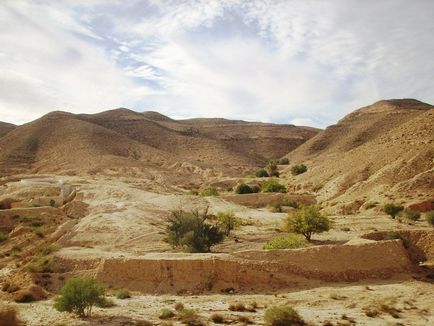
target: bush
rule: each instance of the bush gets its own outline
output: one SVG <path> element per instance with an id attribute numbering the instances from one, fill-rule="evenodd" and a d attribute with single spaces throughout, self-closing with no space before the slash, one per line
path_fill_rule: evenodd
<path id="1" fill-rule="evenodd" d="M 210 318 L 213 322 L 217 324 L 221 324 L 225 322 L 225 319 L 223 315 L 217 313 L 213 313 L 215 314 L 212 314 Z"/>
<path id="2" fill-rule="evenodd" d="M 0 243 L 6 241 L 8 239 L 8 235 L 2 232 L 0 232 Z"/>
<path id="3" fill-rule="evenodd" d="M 285 157 L 283 159 L 282 157 L 279 161 L 279 164 L 282 165 L 288 165 L 289 163 L 289 159 Z"/>
<path id="4" fill-rule="evenodd" d="M 319 207 L 313 205 L 308 206 L 302 206 L 298 211 L 290 213 L 289 214 L 286 221 L 286 229 L 291 232 L 302 234 L 309 242 L 313 233 L 320 233 L 329 230 L 331 222 L 327 217 L 320 212 Z"/>
<path id="5" fill-rule="evenodd" d="M 179 320 L 184 324 L 190 325 L 193 326 L 200 326 L 205 324 L 201 321 L 200 317 L 195 310 L 191 309 L 185 309 L 181 311 L 180 311 L 178 315 Z"/>
<path id="6" fill-rule="evenodd" d="M 268 173 L 270 177 L 279 177 L 278 167 L 277 164 L 278 162 L 274 160 L 270 160 L 268 163 L 267 168 Z"/>
<path id="7" fill-rule="evenodd" d="M 421 215 L 418 211 L 413 210 L 409 208 L 405 208 L 407 209 L 404 209 L 404 217 L 412 221 L 416 221 L 420 219 Z"/>
<path id="8" fill-rule="evenodd" d="M 116 304 L 112 298 L 103 297 L 100 301 L 96 303 L 96 307 L 97 306 L 101 308 L 110 308 L 116 306 Z"/>
<path id="9" fill-rule="evenodd" d="M 298 175 L 306 172 L 307 170 L 307 169 L 306 165 L 302 164 L 298 164 L 300 165 L 296 165 L 292 166 L 291 171 L 292 175 Z"/>
<path id="10" fill-rule="evenodd" d="M 37 255 L 33 260 L 33 262 L 28 264 L 26 268 L 29 272 L 36 273 L 51 273 L 58 272 L 60 268 L 54 257 L 50 256 L 41 255 Z"/>
<path id="11" fill-rule="evenodd" d="M 166 230 L 168 235 L 166 241 L 174 247 L 182 247 L 187 252 L 209 252 L 212 245 L 219 243 L 224 240 L 224 233 L 217 226 L 206 223 L 209 216 L 206 211 L 201 214 L 198 210 L 189 212 L 181 210 L 177 211 L 173 211 L 170 217 L 168 218 Z"/>
<path id="12" fill-rule="evenodd" d="M 428 223 L 429 224 L 434 227 L 434 211 L 430 211 L 425 213 L 425 218 Z"/>
<path id="13" fill-rule="evenodd" d="M 278 182 L 278 181 L 274 179 L 271 179 L 263 183 L 262 188 L 263 192 L 271 192 L 286 193 L 286 187 Z"/>
<path id="14" fill-rule="evenodd" d="M 185 309 L 184 304 L 180 302 L 176 303 L 174 307 L 176 311 L 181 311 Z"/>
<path id="15" fill-rule="evenodd" d="M 231 311 L 243 312 L 246 311 L 246 307 L 244 303 L 240 302 L 236 302 L 238 303 L 234 303 L 230 304 L 228 309 Z"/>
<path id="16" fill-rule="evenodd" d="M 232 230 L 236 228 L 240 223 L 240 220 L 231 212 L 218 212 L 217 216 L 219 228 L 224 232 L 226 236 L 228 236 Z"/>
<path id="17" fill-rule="evenodd" d="M 293 234 L 291 234 L 286 237 L 280 237 L 274 238 L 270 240 L 265 244 L 263 248 L 267 250 L 274 249 L 294 249 L 303 247 L 307 246 L 306 240 L 301 237 Z"/>
<path id="18" fill-rule="evenodd" d="M 60 291 L 59 296 L 56 297 L 54 307 L 59 311 L 66 311 L 75 313 L 81 317 L 91 316 L 92 307 L 102 302 L 104 299 L 105 290 L 95 279 L 88 277 L 82 278 L 69 278 L 66 283 Z"/>
<path id="19" fill-rule="evenodd" d="M 218 196 L 219 194 L 216 188 L 212 187 L 208 187 L 201 190 L 200 195 L 205 197 L 206 196 Z"/>
<path id="20" fill-rule="evenodd" d="M 295 200 L 287 199 L 283 199 L 271 203 L 270 205 L 272 213 L 273 212 L 277 212 L 281 213 L 282 211 L 282 207 L 286 207 L 285 206 L 289 207 L 298 208 L 299 206 L 299 205 Z"/>
<path id="21" fill-rule="evenodd" d="M 116 292 L 115 294 L 116 298 L 121 299 L 126 299 L 131 298 L 131 295 L 129 291 L 125 289 L 121 289 L 117 291 Z"/>
<path id="22" fill-rule="evenodd" d="M 159 318 L 162 319 L 167 319 L 172 318 L 176 315 L 175 314 L 171 309 L 167 308 L 163 308 L 161 311 Z"/>
<path id="23" fill-rule="evenodd" d="M 304 321 L 296 311 L 291 306 L 287 305 L 283 305 L 279 306 L 273 306 L 267 309 L 264 315 L 264 322 L 266 326 L 303 326 L 307 324 Z"/>
<path id="24" fill-rule="evenodd" d="M 394 204 L 395 203 L 389 203 L 385 205 L 384 206 L 384 212 L 389 215 L 394 219 L 395 219 L 396 215 L 402 211 L 404 209 L 403 206 L 399 206 Z"/>
<path id="25" fill-rule="evenodd" d="M 265 177 L 269 177 L 269 175 L 267 171 L 263 168 L 262 168 L 258 170 L 257 170 L 255 174 L 256 177 L 260 178 Z"/>
<path id="26" fill-rule="evenodd" d="M 244 183 L 240 183 L 236 188 L 235 192 L 238 194 L 244 194 L 255 193 L 259 192 L 260 188 L 257 186 L 252 186 L 252 187 Z"/>

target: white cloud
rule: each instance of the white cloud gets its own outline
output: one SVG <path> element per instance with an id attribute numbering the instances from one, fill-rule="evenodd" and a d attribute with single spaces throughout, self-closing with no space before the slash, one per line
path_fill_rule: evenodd
<path id="1" fill-rule="evenodd" d="M 288 123 L 293 122 L 323 126 L 334 122 L 353 109 L 383 98 L 413 97 L 430 102 L 434 102 L 433 87 L 434 63 L 431 58 L 434 48 L 432 39 L 434 6 L 432 1 L 375 1 L 337 0 L 332 1 L 292 0 L 219 0 L 84 1 L 34 2 L 8 0 L 0 4 L 0 115 L 0 121 L 25 122 L 53 109 L 63 109 L 75 112 L 93 112 L 120 106 L 141 110 L 150 107 L 172 116 L 222 116 L 230 118 Z"/>

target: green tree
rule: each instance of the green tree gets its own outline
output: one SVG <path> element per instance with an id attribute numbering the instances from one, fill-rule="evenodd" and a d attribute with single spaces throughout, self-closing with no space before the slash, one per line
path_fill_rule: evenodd
<path id="1" fill-rule="evenodd" d="M 395 219 L 396 215 L 400 213 L 404 208 L 405 207 L 398 205 L 393 204 L 395 203 L 389 203 L 385 205 L 384 206 L 384 212 L 389 215 L 394 219 Z"/>
<path id="2" fill-rule="evenodd" d="M 75 313 L 81 317 L 91 316 L 92 307 L 101 303 L 104 301 L 105 297 L 104 298 L 105 291 L 104 287 L 91 277 L 78 278 L 69 278 L 66 283 L 60 291 L 58 296 L 55 300 L 54 307 L 59 311 L 66 311 Z"/>
<path id="3" fill-rule="evenodd" d="M 298 175 L 306 172 L 307 170 L 307 166 L 303 164 L 298 164 L 300 165 L 296 165 L 292 166 L 291 171 L 292 175 Z"/>
<path id="4" fill-rule="evenodd" d="M 325 215 L 321 213 L 319 207 L 314 205 L 310 205 L 308 206 L 303 206 L 297 211 L 289 213 L 286 222 L 286 229 L 291 232 L 302 234 L 309 242 L 313 233 L 320 233 L 329 230 L 331 226 L 331 222 Z"/>
<path id="5" fill-rule="evenodd" d="M 174 247 L 182 247 L 185 252 L 209 252 L 212 245 L 219 243 L 224 240 L 224 232 L 219 229 L 218 227 L 207 222 L 209 216 L 206 209 L 203 214 L 196 210 L 189 212 L 181 210 L 173 211 L 167 221 L 167 225 L 166 229 L 167 235 L 166 241 Z"/>

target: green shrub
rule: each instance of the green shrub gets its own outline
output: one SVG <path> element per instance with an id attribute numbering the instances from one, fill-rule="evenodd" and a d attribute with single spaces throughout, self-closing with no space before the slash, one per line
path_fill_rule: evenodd
<path id="1" fill-rule="evenodd" d="M 238 194 L 243 194 L 256 193 L 260 191 L 260 187 L 256 185 L 252 186 L 250 186 L 244 183 L 242 183 L 238 185 L 235 191 Z"/>
<path id="2" fill-rule="evenodd" d="M 267 250 L 274 249 L 294 249 L 303 247 L 307 246 L 307 244 L 306 240 L 299 236 L 292 234 L 289 235 L 285 237 L 277 237 L 270 240 L 265 244 L 263 248 Z"/>
<path id="3" fill-rule="evenodd" d="M 298 211 L 289 213 L 286 222 L 286 229 L 291 232 L 302 234 L 309 242 L 313 233 L 319 233 L 330 230 L 331 222 L 325 215 L 321 213 L 319 207 L 312 205 L 308 206 L 302 206 Z"/>
<path id="4" fill-rule="evenodd" d="M 217 213 L 218 225 L 220 229 L 224 232 L 226 236 L 228 236 L 232 230 L 236 228 L 240 223 L 240 220 L 232 213 L 234 212 L 219 212 Z"/>
<path id="5" fill-rule="evenodd" d="M 163 308 L 161 311 L 159 318 L 162 319 L 167 319 L 172 318 L 176 315 L 175 314 L 171 309 L 167 308 Z"/>
<path id="6" fill-rule="evenodd" d="M 131 298 L 131 295 L 129 291 L 125 289 L 121 289 L 115 292 L 115 294 L 116 298 L 121 299 L 126 299 Z"/>
<path id="7" fill-rule="evenodd" d="M 180 210 L 176 211 L 173 211 L 167 221 L 167 228 L 166 226 L 167 237 L 166 241 L 174 247 L 182 247 L 185 252 L 209 252 L 212 245 L 219 243 L 224 240 L 224 232 L 220 230 L 217 226 L 207 223 L 209 216 L 206 209 L 205 213 L 200 213 L 197 210 L 189 212 Z"/>
<path id="8" fill-rule="evenodd" d="M 216 188 L 212 187 L 208 187 L 201 190 L 200 195 L 205 197 L 206 196 L 218 196 L 219 194 Z"/>
<path id="9" fill-rule="evenodd" d="M 33 260 L 33 262 L 28 264 L 26 268 L 29 272 L 36 273 L 51 273 L 58 272 L 60 268 L 54 257 L 50 256 L 41 255 L 37 255 Z"/>
<path id="10" fill-rule="evenodd" d="M 287 305 L 282 305 L 278 306 L 273 306 L 267 309 L 264 315 L 264 322 L 265 326 L 303 326 L 307 324 L 304 321 L 296 311 L 291 306 Z"/>
<path id="11" fill-rule="evenodd" d="M 306 172 L 307 170 L 307 166 L 303 164 L 300 164 L 292 166 L 291 171 L 292 175 L 298 175 Z"/>
<path id="12" fill-rule="evenodd" d="M 265 192 L 271 192 L 286 193 L 286 187 L 278 182 L 278 181 L 274 179 L 270 179 L 262 184 L 262 191 Z"/>
<path id="13" fill-rule="evenodd" d="M 104 300 L 104 295 L 105 291 L 102 285 L 101 285 L 94 279 L 89 277 L 79 278 L 69 278 L 66 283 L 60 291 L 58 296 L 55 300 L 54 307 L 59 311 L 73 312 L 82 317 L 90 316 L 92 311 L 92 307 L 100 303 Z"/>
<path id="14" fill-rule="evenodd" d="M 8 235 L 2 232 L 0 232 L 0 243 L 6 241 L 8 239 Z"/>
<path id="15" fill-rule="evenodd" d="M 278 162 L 274 160 L 270 160 L 268 163 L 267 168 L 266 168 L 270 177 L 279 177 L 278 166 L 277 164 Z"/>
<path id="16" fill-rule="evenodd" d="M 405 208 L 404 211 L 404 217 L 412 221 L 416 221 L 420 219 L 421 215 L 418 211 L 413 210 L 409 208 Z"/>
<path id="17" fill-rule="evenodd" d="M 288 165 L 289 163 L 289 159 L 285 157 L 283 159 L 282 157 L 279 161 L 279 164 L 282 165 Z"/>
<path id="18" fill-rule="evenodd" d="M 404 208 L 403 206 L 396 205 L 393 203 L 389 203 L 385 205 L 384 206 L 384 212 L 389 215 L 394 219 L 395 219 L 396 215 L 401 212 Z"/>
<path id="19" fill-rule="evenodd" d="M 262 168 L 258 170 L 257 170 L 255 174 L 256 177 L 260 178 L 265 177 L 269 177 L 269 175 L 267 171 L 263 168 Z"/>
<path id="20" fill-rule="evenodd" d="M 429 225 L 433 226 L 434 228 L 434 211 L 430 211 L 425 213 L 425 218 Z"/>

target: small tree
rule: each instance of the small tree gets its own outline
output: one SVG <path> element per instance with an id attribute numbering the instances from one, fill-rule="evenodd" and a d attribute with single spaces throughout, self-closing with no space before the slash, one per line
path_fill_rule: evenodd
<path id="1" fill-rule="evenodd" d="M 262 184 L 262 191 L 265 192 L 273 192 L 286 193 L 286 187 L 278 182 L 278 181 L 274 179 L 270 179 Z"/>
<path id="2" fill-rule="evenodd" d="M 401 212 L 404 208 L 403 206 L 399 206 L 394 204 L 395 203 L 389 203 L 385 205 L 384 206 L 384 212 L 389 215 L 394 219 L 395 219 L 396 215 Z"/>
<path id="3" fill-rule="evenodd" d="M 434 211 L 430 211 L 425 213 L 425 218 L 428 223 L 429 224 L 434 227 Z"/>
<path id="4" fill-rule="evenodd" d="M 263 168 L 262 168 L 258 170 L 257 170 L 255 174 L 256 177 L 260 178 L 265 177 L 269 177 L 269 175 L 267 171 Z"/>
<path id="5" fill-rule="evenodd" d="M 99 304 L 104 301 L 105 288 L 96 281 L 96 280 L 90 277 L 85 277 L 83 278 L 72 278 L 68 279 L 65 285 L 60 291 L 59 295 L 55 300 L 54 307 L 59 311 L 66 311 L 75 313 L 81 317 L 91 316 L 92 307 Z"/>
<path id="6" fill-rule="evenodd" d="M 168 235 L 166 241 L 174 247 L 182 247 L 187 252 L 209 252 L 211 246 L 224 240 L 224 234 L 217 226 L 209 224 L 207 221 L 209 217 L 206 209 L 204 213 L 200 213 L 196 210 L 189 212 L 180 210 L 178 211 L 173 211 L 167 222 L 167 226 L 166 230 Z"/>
<path id="7" fill-rule="evenodd" d="M 279 161 L 279 164 L 282 165 L 288 165 L 289 163 L 289 159 L 285 157 L 283 159 L 282 157 Z"/>
<path id="8" fill-rule="evenodd" d="M 274 160 L 270 160 L 268 163 L 267 168 L 268 173 L 270 177 L 279 177 L 278 166 L 278 162 Z"/>
<path id="9" fill-rule="evenodd" d="M 296 165 L 292 166 L 291 171 L 292 175 L 298 175 L 306 172 L 307 170 L 307 166 L 303 164 L 298 164 L 300 165 Z"/>
<path id="10" fill-rule="evenodd" d="M 298 211 L 289 213 L 286 222 L 286 229 L 291 232 L 302 234 L 309 242 L 313 233 L 319 233 L 330 230 L 331 222 L 325 215 L 320 212 L 319 207 L 312 205 L 308 206 L 302 206 Z"/>
<path id="11" fill-rule="evenodd" d="M 232 213 L 234 212 L 219 212 L 217 215 L 218 220 L 218 224 L 220 228 L 225 234 L 227 236 L 229 235 L 231 231 L 237 227 L 240 223 L 240 220 Z"/>
<path id="12" fill-rule="evenodd" d="M 288 305 L 282 305 L 280 306 L 275 306 L 269 307 L 266 311 L 264 315 L 264 321 L 266 326 L 302 326 L 307 325 L 295 309 Z"/>
<path id="13" fill-rule="evenodd" d="M 404 210 L 404 214 L 405 218 L 410 220 L 412 221 L 416 221 L 420 219 L 421 215 L 419 212 L 409 208 L 405 208 Z"/>

